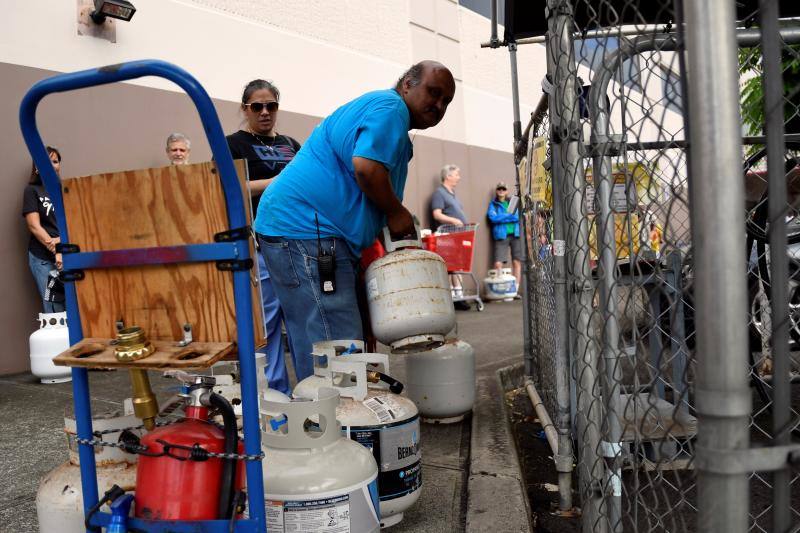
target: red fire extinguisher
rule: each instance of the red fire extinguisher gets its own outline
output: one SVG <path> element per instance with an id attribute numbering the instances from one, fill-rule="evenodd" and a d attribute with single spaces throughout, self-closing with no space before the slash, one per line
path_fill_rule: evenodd
<path id="1" fill-rule="evenodd" d="M 208 456 L 208 452 L 234 454 L 238 449 L 238 437 L 235 414 L 231 405 L 223 396 L 211 392 L 216 380 L 209 376 L 190 376 L 192 381 L 188 386 L 186 416 L 184 420 L 151 431 L 140 440 L 147 449 L 139 454 L 135 499 L 135 515 L 139 518 L 157 520 L 209 520 L 230 518 L 235 511 L 234 494 L 237 489 L 236 460 Z M 224 431 L 208 420 L 209 407 L 217 407 L 223 415 Z"/>

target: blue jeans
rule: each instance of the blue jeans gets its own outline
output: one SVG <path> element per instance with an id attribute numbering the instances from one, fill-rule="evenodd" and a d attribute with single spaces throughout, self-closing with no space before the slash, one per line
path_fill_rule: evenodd
<path id="1" fill-rule="evenodd" d="M 39 258 L 30 252 L 28 252 L 28 257 L 29 267 L 34 278 L 42 301 L 44 313 L 50 313 L 63 312 L 65 308 L 64 302 L 51 302 L 45 300 L 45 293 L 48 281 L 49 272 L 56 269 L 55 263 L 51 261 Z"/>
<path id="2" fill-rule="evenodd" d="M 335 276 L 336 289 L 334 293 L 323 293 L 320 288 L 317 257 L 318 253 L 318 240 L 290 240 L 279 237 L 267 237 L 258 234 L 259 243 L 270 273 L 272 284 L 280 302 L 293 351 L 295 371 L 299 381 L 313 374 L 312 343 L 323 340 L 362 339 L 363 335 L 356 293 L 357 259 L 351 253 L 345 241 L 341 239 L 326 238 L 321 241 L 323 249 L 329 251 L 335 246 L 336 267 Z"/>
<path id="3" fill-rule="evenodd" d="M 267 358 L 267 364 L 265 371 L 268 383 L 270 388 L 287 394 L 291 394 L 291 390 L 284 356 L 281 326 L 283 319 L 283 315 L 280 304 L 272 286 L 267 267 L 262 256 L 258 254 L 259 277 L 261 290 L 261 297 L 263 308 L 263 316 L 267 338 L 266 354 Z M 293 359 L 295 353 L 292 351 Z"/>

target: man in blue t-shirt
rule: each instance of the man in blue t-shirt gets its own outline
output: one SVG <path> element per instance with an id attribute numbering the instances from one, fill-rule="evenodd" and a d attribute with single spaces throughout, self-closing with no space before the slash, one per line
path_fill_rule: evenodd
<path id="1" fill-rule="evenodd" d="M 424 61 L 411 67 L 398 81 L 393 89 L 370 92 L 340 107 L 318 125 L 293 160 L 267 189 L 260 202 L 254 226 L 277 295 L 285 316 L 285 321 L 298 362 L 295 369 L 298 381 L 314 373 L 311 353 L 313 341 L 342 339 L 361 339 L 363 335 L 356 294 L 357 265 L 361 250 L 372 244 L 381 228 L 386 225 L 394 236 L 404 236 L 414 232 L 413 218 L 402 201 L 412 147 L 408 134 L 410 129 L 425 129 L 440 123 L 455 93 L 455 81 L 445 65 L 432 61 Z"/>

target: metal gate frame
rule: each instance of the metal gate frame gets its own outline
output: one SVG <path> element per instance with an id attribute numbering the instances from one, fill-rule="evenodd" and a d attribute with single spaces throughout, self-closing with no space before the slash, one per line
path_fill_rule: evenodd
<path id="1" fill-rule="evenodd" d="M 607 274 L 600 279 L 600 306 L 606 323 L 600 340 L 591 328 L 592 281 L 589 257 L 581 244 L 587 241 L 589 229 L 579 210 L 583 204 L 584 150 L 578 110 L 577 73 L 573 50 L 572 5 L 568 0 L 547 0 L 548 36 L 524 41 L 547 43 L 548 88 L 546 96 L 551 122 L 556 304 L 556 320 L 559 332 L 556 367 L 560 369 L 556 425 L 560 436 L 553 450 L 557 467 L 571 451 L 571 438 L 563 431 L 568 446 L 562 446 L 563 412 L 569 413 L 568 360 L 574 361 L 578 380 L 575 419 L 578 436 L 580 488 L 585 531 L 621 531 L 621 458 L 620 397 L 618 367 L 616 248 L 610 202 L 612 185 L 611 152 L 623 140 L 609 135 L 609 110 L 604 97 L 613 72 L 625 58 L 654 49 L 679 51 L 688 95 L 684 100 L 686 142 L 650 143 L 652 148 L 680 147 L 686 149 L 690 168 L 690 209 L 695 256 L 698 363 L 695 396 L 699 429 L 694 461 L 698 476 L 698 517 L 700 530 L 742 532 L 749 528 L 749 473 L 756 471 L 773 471 L 773 525 L 776 531 L 787 531 L 790 524 L 791 464 L 800 461 L 800 445 L 791 444 L 791 424 L 788 339 L 788 309 L 785 285 L 775 283 L 772 306 L 775 371 L 773 430 L 776 436 L 772 446 L 751 449 L 749 435 L 751 409 L 746 330 L 740 325 L 747 323 L 747 276 L 741 259 L 745 254 L 740 209 L 745 190 L 741 181 L 729 178 L 741 174 L 742 137 L 740 131 L 737 47 L 763 46 L 770 221 L 776 221 L 770 234 L 772 279 L 788 279 L 787 263 L 779 259 L 786 248 L 785 222 L 786 188 L 781 172 L 784 140 L 780 54 L 782 43 L 800 43 L 800 29 L 781 29 L 778 23 L 778 0 L 760 0 L 760 30 L 736 30 L 733 2 L 723 0 L 676 2 L 678 30 L 676 34 L 635 38 L 606 56 L 598 78 L 601 89 L 591 91 L 590 111 L 595 189 L 601 212 L 596 224 L 601 268 Z M 516 62 L 516 43 L 499 43 L 494 14 L 491 47 L 509 45 L 513 83 L 515 153 L 519 159 L 521 143 L 526 141 L 520 130 Z M 530 337 L 530 294 L 527 287 L 525 313 L 526 374 L 531 375 L 536 341 Z M 562 495 L 570 482 L 559 476 L 561 510 L 570 500 Z M 600 383 L 602 405 L 586 394 Z M 524 264 L 526 283 L 532 279 L 527 250 Z M 693 75 L 685 76 L 684 50 Z M 693 108 L 690 130 L 688 105 L 702 102 Z M 606 363 L 603 376 L 598 371 L 601 356 Z M 565 214 L 578 223 L 567 226 Z"/>

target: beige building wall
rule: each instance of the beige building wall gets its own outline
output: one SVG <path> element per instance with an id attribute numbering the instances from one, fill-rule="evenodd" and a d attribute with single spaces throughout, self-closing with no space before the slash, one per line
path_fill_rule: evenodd
<path id="1" fill-rule="evenodd" d="M 459 164 L 465 177 L 458 191 L 471 218 L 482 225 L 476 249 L 475 272 L 482 278 L 490 262 L 489 237 L 484 212 L 495 181 L 513 179 L 510 80 L 507 52 L 478 48 L 489 37 L 489 21 L 449 0 L 292 0 L 135 0 L 137 11 L 131 23 L 113 22 L 113 41 L 78 34 L 78 4 L 90 0 L 8 0 L 0 24 L 0 155 L 4 163 L 0 185 L 0 229 L 6 237 L 0 245 L 0 333 L 6 341 L 0 355 L 0 375 L 28 369 L 27 340 L 40 305 L 27 265 L 26 251 L 28 234 L 20 213 L 22 192 L 30 171 L 30 159 L 19 132 L 17 115 L 21 98 L 33 83 L 50 75 L 145 58 L 163 59 L 181 66 L 197 77 L 213 98 L 225 132 L 233 132 L 242 124 L 237 105 L 244 84 L 257 76 L 275 80 L 282 93 L 279 130 L 304 142 L 316 124 L 339 105 L 369 90 L 391 86 L 410 63 L 427 57 L 449 64 L 457 78 L 458 94 L 441 126 L 414 134 L 415 157 L 410 168 L 405 204 L 426 219 L 430 194 L 438 184 L 438 171 L 445 162 Z M 166 164 L 163 142 L 168 133 L 181 130 L 193 139 L 192 161 L 207 160 L 211 155 L 192 104 L 173 84 L 158 79 L 145 79 L 48 97 L 39 108 L 38 123 L 45 141 L 63 150 L 63 177 Z M 522 67 L 524 117 L 539 99 L 538 83 L 544 73 L 543 57 L 531 51 Z"/>
<path id="2" fill-rule="evenodd" d="M 507 49 L 480 49 L 490 34 L 490 20 L 447 0 L 134 0 L 138 11 L 130 23 L 110 22 L 111 39 L 80 35 L 79 8 L 92 0 L 6 0 L 0 26 L 0 155 L 4 163 L 0 185 L 0 230 L 6 237 L 0 245 L 0 333 L 6 341 L 0 356 L 0 374 L 27 370 L 27 339 L 40 305 L 26 261 L 27 232 L 20 214 L 22 191 L 30 170 L 30 159 L 19 132 L 17 116 L 20 99 L 34 82 L 50 75 L 146 58 L 162 59 L 179 65 L 197 77 L 213 99 L 226 132 L 234 132 L 242 123 L 237 110 L 242 88 L 249 80 L 260 77 L 274 80 L 282 91 L 279 131 L 304 141 L 318 121 L 343 103 L 367 91 L 391 86 L 409 65 L 421 59 L 438 59 L 450 67 L 457 80 L 457 94 L 444 121 L 436 128 L 412 133 L 415 151 L 405 194 L 405 205 L 429 222 L 429 197 L 438 184 L 439 168 L 448 162 L 461 166 L 463 179 L 457 192 L 472 220 L 482 224 L 475 253 L 475 271 L 481 279 L 490 264 L 490 237 L 484 214 L 497 180 L 513 181 L 511 81 Z M 58 146 L 64 154 L 64 177 L 165 164 L 163 143 L 168 132 L 181 131 L 193 138 L 192 161 L 207 160 L 211 155 L 190 101 L 171 82 L 144 77 L 131 82 L 49 97 L 40 108 L 39 125 L 46 142 Z M 546 66 L 543 45 L 521 46 L 518 53 L 522 121 L 526 121 L 539 99 Z M 646 92 L 658 91 L 662 88 L 648 85 Z"/>

